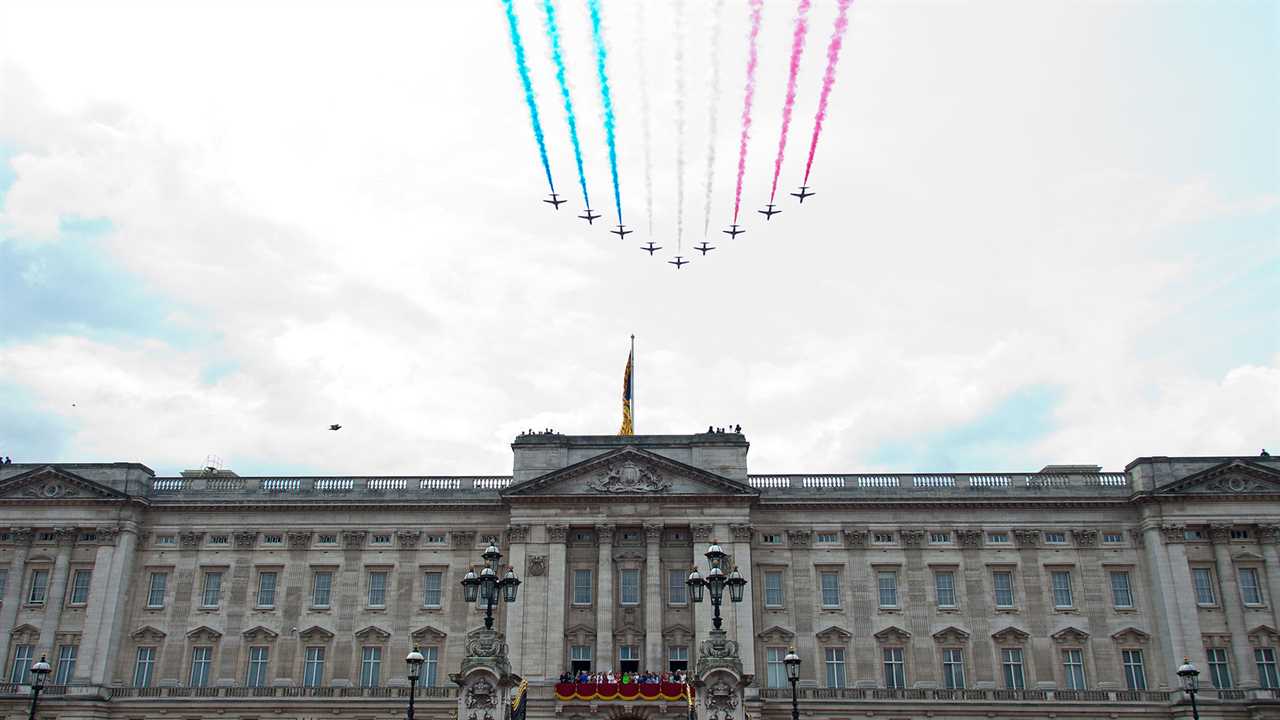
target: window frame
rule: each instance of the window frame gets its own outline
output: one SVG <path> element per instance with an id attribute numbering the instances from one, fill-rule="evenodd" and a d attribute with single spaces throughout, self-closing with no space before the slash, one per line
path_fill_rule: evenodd
<path id="1" fill-rule="evenodd" d="M 57 645 L 56 665 L 53 682 L 54 685 L 71 685 L 78 657 L 78 643 L 68 643 Z M 70 657 L 66 657 L 68 649 Z"/>
<path id="2" fill-rule="evenodd" d="M 785 571 L 778 569 L 768 569 L 763 571 L 763 607 L 770 609 L 778 609 L 785 608 L 786 604 L 785 579 Z M 777 588 L 770 588 L 770 578 L 777 578 Z M 771 601 L 771 593 L 776 592 L 776 600 Z"/>
<path id="3" fill-rule="evenodd" d="M 1254 657 L 1260 688 L 1272 689 L 1280 687 L 1280 674 L 1277 670 L 1277 663 L 1276 650 L 1272 647 L 1255 647 L 1254 652 Z"/>
<path id="4" fill-rule="evenodd" d="M 823 653 L 826 688 L 844 688 L 848 686 L 847 677 L 847 655 L 846 648 L 839 646 L 824 646 Z"/>
<path id="5" fill-rule="evenodd" d="M 1148 690 L 1145 670 L 1145 658 L 1141 648 L 1121 648 L 1121 663 L 1127 690 Z"/>
<path id="6" fill-rule="evenodd" d="M 422 607 L 429 609 L 442 609 L 444 604 L 444 585 L 445 571 L 435 568 L 428 568 L 422 570 Z M 435 579 L 435 587 L 431 588 L 430 577 Z M 431 602 L 431 595 L 434 591 L 436 602 Z"/>
<path id="7" fill-rule="evenodd" d="M 935 597 L 935 601 L 938 608 L 942 610 L 957 610 L 959 607 L 959 598 L 956 588 L 956 572 L 954 568 L 947 567 L 934 569 L 933 574 Z M 939 581 L 945 576 L 950 585 L 946 590 L 950 595 L 950 602 L 946 604 L 943 603 L 943 593 L 944 589 Z"/>
<path id="8" fill-rule="evenodd" d="M 1061 648 L 1059 652 L 1059 658 L 1063 676 L 1063 688 L 1069 690 L 1088 690 L 1087 680 L 1088 676 L 1086 671 L 1084 647 L 1071 647 L 1069 648 Z M 1078 668 L 1079 682 L 1077 686 L 1076 681 L 1076 672 L 1071 669 Z M 1069 662 L 1073 653 L 1078 662 Z"/>
<path id="9" fill-rule="evenodd" d="M 629 607 L 639 606 L 642 601 L 642 585 L 643 579 L 639 568 L 618 568 L 618 601 L 620 606 Z M 634 593 L 632 598 L 628 599 L 628 577 L 635 579 L 631 589 Z"/>
<path id="10" fill-rule="evenodd" d="M 258 644 L 247 646 L 245 683 L 245 687 L 266 687 L 269 683 L 270 646 Z M 256 657 L 260 652 L 261 658 Z"/>
<path id="11" fill-rule="evenodd" d="M 958 646 L 942 647 L 940 657 L 943 685 L 944 689 L 953 690 L 961 690 L 966 689 L 966 660 L 964 648 Z M 958 670 L 958 684 L 953 684 L 956 680 L 955 673 L 951 670 Z M 953 658 L 958 657 L 958 660 L 949 659 L 949 655 Z"/>
<path id="12" fill-rule="evenodd" d="M 838 610 L 842 608 L 842 591 L 841 574 L 839 570 L 834 568 L 824 568 L 818 570 L 818 583 L 820 606 L 822 610 Z M 828 602 L 828 592 L 834 593 L 834 602 Z M 826 587 L 827 579 L 832 579 L 834 587 L 830 588 Z"/>
<path id="13" fill-rule="evenodd" d="M 1249 608 L 1261 608 L 1266 606 L 1266 596 L 1263 590 L 1262 574 L 1259 568 L 1252 566 L 1237 567 L 1237 582 L 1242 604 Z M 1255 600 L 1250 601 L 1246 594 L 1246 586 L 1244 580 L 1246 574 L 1254 579 L 1252 589 L 1255 595 Z"/>
<path id="14" fill-rule="evenodd" d="M 789 686 L 784 661 L 788 648 L 780 646 L 765 646 L 766 688 L 781 688 Z"/>
<path id="15" fill-rule="evenodd" d="M 145 645 L 136 647 L 133 680 L 133 687 L 150 687 L 154 676 L 155 665 L 157 660 L 158 650 L 156 646 Z M 144 651 L 147 657 L 144 661 Z"/>
<path id="16" fill-rule="evenodd" d="M 68 594 L 67 605 L 74 607 L 82 607 L 87 605 L 92 585 L 92 568 L 73 568 L 71 572 L 71 580 L 68 584 Z M 78 582 L 81 577 L 87 578 L 82 589 Z M 77 593 L 83 589 L 83 597 L 77 600 Z"/>
<path id="17" fill-rule="evenodd" d="M 1013 610 L 1017 608 L 1017 598 L 1015 568 L 1005 566 L 991 568 L 992 595 L 993 605 L 996 610 Z M 1001 589 L 996 579 L 998 575 L 1008 577 L 1008 592 L 1009 600 L 1008 604 L 1002 604 L 1000 600 Z"/>
<path id="18" fill-rule="evenodd" d="M 1107 569 L 1109 587 L 1113 609 L 1120 610 L 1136 610 L 1136 601 L 1134 596 L 1131 572 L 1129 568 Z M 1128 598 L 1127 603 L 1121 603 L 1117 593 L 1116 580 L 1121 576 L 1124 580 L 1124 586 L 1123 591 Z"/>
<path id="19" fill-rule="evenodd" d="M 310 607 L 314 609 L 327 609 L 332 607 L 332 598 L 333 580 L 335 573 L 333 569 L 329 568 L 312 568 L 310 600 Z M 318 578 L 324 575 L 327 579 L 327 584 L 324 590 L 324 603 L 317 602 Z"/>
<path id="20" fill-rule="evenodd" d="M 168 575 L 168 571 L 156 570 L 150 570 L 148 577 L 148 590 L 146 598 L 146 609 L 164 609 L 168 588 L 167 581 Z M 154 602 L 157 591 L 157 579 L 159 579 L 159 603 Z"/>
<path id="21" fill-rule="evenodd" d="M 366 583 L 365 601 L 367 609 L 386 609 L 390 583 L 390 571 L 384 568 L 368 568 L 365 573 Z M 374 598 L 375 585 L 374 580 L 375 576 L 380 577 L 380 584 L 381 602 L 375 603 Z"/>
<path id="22" fill-rule="evenodd" d="M 594 589 L 594 570 L 590 568 L 574 568 L 570 574 L 571 586 L 571 605 L 575 607 L 591 607 L 594 603 L 595 596 Z M 579 579 L 585 577 L 586 583 L 580 583 Z M 580 592 L 585 594 L 586 600 L 581 599 Z"/>
<path id="23" fill-rule="evenodd" d="M 897 610 L 901 608 L 898 578 L 899 574 L 897 568 L 883 568 L 876 568 L 877 592 L 877 605 L 879 610 Z M 891 603 L 885 603 L 885 592 L 893 593 Z M 886 587 L 883 581 L 887 578 L 892 578 L 892 587 Z"/>
<path id="24" fill-rule="evenodd" d="M 1050 594 L 1052 598 L 1054 611 L 1075 610 L 1073 581 L 1071 568 L 1049 568 Z M 1065 592 L 1067 603 L 1063 604 L 1060 598 L 1060 592 Z M 1065 578 L 1065 587 L 1060 587 L 1058 582 L 1059 578 Z"/>
<path id="25" fill-rule="evenodd" d="M 220 568 L 215 569 L 212 568 L 203 570 L 200 592 L 200 609 L 216 609 L 220 607 L 221 591 L 221 584 L 224 571 Z M 216 583 L 216 587 L 212 588 L 213 594 L 213 602 L 209 603 L 210 581 L 213 576 L 217 578 Z"/>
<path id="26" fill-rule="evenodd" d="M 1235 686 L 1231 666 L 1231 655 L 1225 647 L 1207 647 L 1205 650 L 1207 667 L 1211 685 L 1216 689 L 1231 689 Z M 1220 658 L 1220 662 L 1215 662 L 1215 658 Z M 1220 684 L 1224 679 L 1226 684 Z M 1221 676 L 1225 673 L 1225 678 Z"/>
<path id="27" fill-rule="evenodd" d="M 28 585 L 25 604 L 32 606 L 43 606 L 47 604 L 51 577 L 52 573 L 51 568 L 44 566 L 32 567 L 28 575 Z M 39 588 L 39 597 L 37 598 L 37 588 Z M 37 583 L 37 578 L 41 578 L 41 582 Z"/>
<path id="28" fill-rule="evenodd" d="M 907 682 L 907 655 L 903 646 L 897 645 L 881 645 L 881 663 L 885 687 L 891 689 L 905 689 Z"/>
<path id="29" fill-rule="evenodd" d="M 434 645 L 429 645 L 419 648 L 419 652 L 424 656 L 423 664 L 421 668 L 419 685 L 425 687 L 432 687 L 436 686 L 439 680 L 440 650 L 440 646 Z"/>
<path id="30" fill-rule="evenodd" d="M 30 677 L 30 668 L 34 661 L 35 644 L 16 643 L 12 654 L 9 676 L 11 684 L 20 685 L 29 685 Z"/>
<path id="31" fill-rule="evenodd" d="M 1217 575 L 1212 566 L 1204 565 L 1191 566 L 1192 585 L 1198 607 L 1218 607 L 1220 600 L 1217 585 Z M 1207 582 L 1203 586 L 1198 581 L 1198 577 L 1202 572 Z M 1208 591 L 1209 601 L 1204 600 L 1202 590 Z"/>
<path id="32" fill-rule="evenodd" d="M 1026 653 L 1022 646 L 1015 647 L 999 647 L 1000 653 L 1001 675 L 1007 690 L 1026 690 Z M 1016 688 L 1011 681 L 1013 677 L 1012 672 L 1016 667 L 1017 679 Z M 1005 653 L 1016 653 L 1016 660 L 1010 655 Z"/>
<path id="33" fill-rule="evenodd" d="M 675 607 L 684 607 L 688 605 L 688 588 L 686 584 L 688 573 L 682 569 L 668 569 L 667 579 L 669 584 L 667 588 L 668 592 L 667 597 L 668 605 Z M 680 594 L 680 599 L 676 599 L 677 588 Z"/>
<path id="34" fill-rule="evenodd" d="M 383 659 L 383 647 L 379 645 L 361 645 L 361 652 L 359 687 L 378 687 L 381 680 L 381 666 Z"/>
<path id="35" fill-rule="evenodd" d="M 188 667 L 188 687 L 208 687 L 213 663 L 214 648 L 210 645 L 192 645 Z M 197 682 L 197 665 L 202 666 L 200 682 Z M 205 655 L 202 659 L 198 656 L 201 652 Z"/>
<path id="36" fill-rule="evenodd" d="M 327 646 L 313 644 L 304 646 L 302 674 L 302 687 L 319 687 L 324 685 L 327 660 Z M 313 651 L 318 656 L 313 658 Z"/>
<path id="37" fill-rule="evenodd" d="M 257 577 L 257 585 L 254 598 L 254 610 L 272 610 L 276 608 L 280 573 L 274 567 L 270 569 L 259 569 Z M 264 591 L 269 593 L 268 602 L 264 603 Z M 264 581 L 270 577 L 269 587 L 264 587 Z"/>

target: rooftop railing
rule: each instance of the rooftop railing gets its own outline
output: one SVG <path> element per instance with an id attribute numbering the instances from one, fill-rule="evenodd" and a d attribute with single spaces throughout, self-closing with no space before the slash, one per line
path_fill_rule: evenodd
<path id="1" fill-rule="evenodd" d="M 1046 473 L 1009 474 L 974 473 L 924 474 L 802 474 L 750 475 L 747 480 L 751 486 L 773 494 L 769 491 L 805 489 L 831 490 L 921 490 L 926 491 L 975 490 L 979 491 L 1021 489 L 1038 490 L 1076 488 L 1110 489 L 1117 488 L 1128 491 L 1129 479 L 1123 471 L 1074 475 Z"/>
<path id="2" fill-rule="evenodd" d="M 219 494 L 283 496 L 300 496 L 363 495 L 382 497 L 390 495 L 408 496 L 475 491 L 490 494 L 511 485 L 511 476 L 442 476 L 334 477 L 281 477 L 199 476 L 193 477 L 162 477 L 153 480 L 151 491 L 153 497 L 184 497 Z"/>

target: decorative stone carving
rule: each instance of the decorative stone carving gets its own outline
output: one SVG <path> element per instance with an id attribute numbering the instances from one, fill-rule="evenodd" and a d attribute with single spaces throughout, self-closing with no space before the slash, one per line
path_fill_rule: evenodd
<path id="1" fill-rule="evenodd" d="M 792 547 L 806 548 L 811 546 L 813 534 L 811 530 L 797 529 L 787 530 L 787 534 L 789 543 Z"/>
<path id="2" fill-rule="evenodd" d="M 192 642 L 197 643 L 215 643 L 222 637 L 222 633 L 214 629 L 202 625 L 186 633 L 186 637 Z"/>
<path id="3" fill-rule="evenodd" d="M 852 634 L 848 631 L 841 627 L 833 625 L 819 632 L 815 635 L 819 642 L 826 645 L 843 645 L 848 643 L 852 638 Z"/>
<path id="4" fill-rule="evenodd" d="M 523 543 L 528 541 L 529 527 L 528 525 L 521 524 L 509 526 L 506 531 L 508 545 L 512 543 Z"/>
<path id="5" fill-rule="evenodd" d="M 548 525 L 547 528 L 548 541 L 551 543 L 557 543 L 562 544 L 566 542 L 569 525 Z"/>
<path id="6" fill-rule="evenodd" d="M 882 644 L 905 644 L 911 639 L 911 634 L 905 630 L 896 626 L 890 626 L 874 634 L 874 637 Z"/>
<path id="7" fill-rule="evenodd" d="M 237 531 L 233 533 L 234 548 L 239 549 L 252 549 L 256 543 L 258 535 L 258 531 Z"/>
<path id="8" fill-rule="evenodd" d="M 714 526 L 707 524 L 696 524 L 691 526 L 691 530 L 694 540 L 700 542 L 710 541 L 714 528 Z"/>
<path id="9" fill-rule="evenodd" d="M 779 626 L 772 626 L 757 634 L 757 638 L 767 644 L 782 644 L 789 645 L 793 643 L 795 636 L 793 632 Z"/>
<path id="10" fill-rule="evenodd" d="M 644 525 L 645 538 L 647 543 L 660 543 L 664 527 L 662 524 L 653 523 L 649 523 Z"/>
<path id="11" fill-rule="evenodd" d="M 1129 530 L 1130 538 L 1135 547 L 1140 548 L 1145 547 L 1145 534 L 1141 529 L 1133 528 Z"/>
<path id="12" fill-rule="evenodd" d="M 531 555 L 528 560 L 528 574 L 531 576 L 541 576 L 545 574 L 547 569 L 547 556 L 543 555 Z"/>
<path id="13" fill-rule="evenodd" d="M 845 540 L 846 546 L 850 548 L 862 548 L 866 547 L 869 536 L 869 531 L 865 528 L 846 528 L 842 530 Z"/>
<path id="14" fill-rule="evenodd" d="M 734 687 L 723 681 L 717 681 L 708 688 L 704 706 L 713 713 L 722 712 L 727 717 L 732 717 L 738 704 L 738 693 Z"/>
<path id="15" fill-rule="evenodd" d="M 948 627 L 933 634 L 934 642 L 940 645 L 957 645 L 967 643 L 970 637 L 970 633 L 954 626 L 948 626 Z"/>
<path id="16" fill-rule="evenodd" d="M 1214 524 L 1209 526 L 1208 533 L 1211 540 L 1215 543 L 1225 543 L 1229 542 L 1232 528 L 1231 524 Z"/>
<path id="17" fill-rule="evenodd" d="M 709 638 L 701 643 L 697 664 L 696 674 L 701 677 L 705 676 L 713 670 L 721 668 L 729 668 L 740 674 L 741 663 L 739 653 L 739 646 L 737 641 L 727 639 L 727 633 L 723 630 L 713 630 L 709 634 Z"/>
<path id="18" fill-rule="evenodd" d="M 1067 627 L 1052 634 L 1051 637 L 1055 642 L 1062 644 L 1083 645 L 1088 639 L 1090 634 L 1074 627 Z"/>
<path id="19" fill-rule="evenodd" d="M 1232 473 L 1215 478 L 1204 483 L 1187 489 L 1188 494 L 1245 494 L 1259 492 L 1275 492 L 1276 486 L 1274 482 L 1257 477 L 1253 477 L 1240 473 Z"/>
<path id="20" fill-rule="evenodd" d="M 420 540 L 422 536 L 422 532 L 417 530 L 398 530 L 396 533 L 397 540 L 399 547 L 407 549 L 414 549 L 418 547 Z"/>
<path id="21" fill-rule="evenodd" d="M 481 709 L 491 709 L 496 707 L 496 689 L 493 684 L 487 680 L 482 678 L 468 688 L 466 698 L 466 707 L 470 709 L 478 708 Z"/>
<path id="22" fill-rule="evenodd" d="M 34 529 L 29 527 L 23 528 L 13 528 L 11 531 L 14 543 L 18 546 L 25 546 L 30 545 L 34 536 Z"/>
<path id="23" fill-rule="evenodd" d="M 1119 644 L 1124 645 L 1146 645 L 1150 638 L 1150 635 L 1134 627 L 1128 627 L 1111 635 L 1112 639 Z"/>
<path id="24" fill-rule="evenodd" d="M 54 529 L 55 543 L 62 546 L 68 546 L 73 545 L 79 534 L 76 528 L 64 527 L 58 527 Z"/>
<path id="25" fill-rule="evenodd" d="M 242 635 L 247 642 L 259 642 L 275 640 L 278 636 L 278 633 L 264 626 L 259 625 L 244 631 Z"/>
<path id="26" fill-rule="evenodd" d="M 753 535 L 753 527 L 748 524 L 731 524 L 729 526 L 734 542 L 750 542 Z"/>
<path id="27" fill-rule="evenodd" d="M 613 543 L 615 526 L 610 524 L 598 524 L 593 527 L 596 534 L 597 543 L 604 545 Z"/>
<path id="28" fill-rule="evenodd" d="M 97 536 L 97 542 L 101 545 L 113 546 L 117 544 L 118 538 L 123 529 L 117 525 L 115 526 L 103 526 L 95 529 Z"/>
<path id="29" fill-rule="evenodd" d="M 983 533 L 981 530 L 973 529 L 957 529 L 955 532 L 958 544 L 963 548 L 976 548 L 980 546 Z"/>
<path id="30" fill-rule="evenodd" d="M 375 625 L 370 625 L 354 633 L 355 637 L 361 640 L 375 640 L 383 642 L 387 641 L 392 636 L 390 632 Z"/>
<path id="31" fill-rule="evenodd" d="M 305 642 L 326 642 L 330 640 L 334 637 L 334 633 L 318 625 L 314 625 L 299 633 L 299 638 Z"/>
<path id="32" fill-rule="evenodd" d="M 26 495 L 43 499 L 58 499 L 70 497 L 75 497 L 81 494 L 78 489 L 66 483 L 56 480 L 51 480 L 41 484 L 33 484 L 26 487 L 23 491 Z"/>
<path id="33" fill-rule="evenodd" d="M 921 547 L 925 533 L 922 529 L 904 529 L 899 533 L 903 547 Z"/>
<path id="34" fill-rule="evenodd" d="M 992 634 L 992 639 L 996 644 L 1005 645 L 1022 645 L 1029 639 L 1030 634 L 1018 628 L 1012 626 L 1008 626 Z"/>
<path id="35" fill-rule="evenodd" d="M 1164 525 L 1160 528 L 1165 544 L 1181 543 L 1185 542 L 1186 525 Z"/>
<path id="36" fill-rule="evenodd" d="M 1039 529 L 1027 528 L 1017 528 L 1012 530 L 1016 545 L 1020 548 L 1035 548 L 1038 544 L 1041 533 Z"/>
<path id="37" fill-rule="evenodd" d="M 205 534 L 204 532 L 190 531 L 183 531 L 178 534 L 179 544 L 180 548 L 186 550 L 192 550 L 198 548 Z"/>
<path id="38" fill-rule="evenodd" d="M 146 625 L 139 628 L 130 634 L 131 639 L 140 643 L 161 643 L 166 636 L 166 633 L 150 625 Z"/>
<path id="39" fill-rule="evenodd" d="M 1098 539 L 1099 535 L 1097 531 L 1093 529 L 1073 529 L 1071 532 L 1076 546 L 1081 547 L 1096 547 L 1098 543 Z"/>
<path id="40" fill-rule="evenodd" d="M 598 476 L 588 480 L 587 487 L 598 492 L 616 494 L 642 494 L 664 492 L 670 490 L 671 482 L 660 475 L 656 470 L 629 460 L 608 466 L 602 477 Z"/>
<path id="41" fill-rule="evenodd" d="M 28 644 L 33 645 L 38 642 L 40 634 L 40 630 L 32 625 L 25 623 L 13 629 L 11 633 L 11 638 L 14 643 L 21 644 Z M 163 633 L 148 626 L 135 631 L 135 635 L 146 630 L 150 630 L 160 633 L 159 637 L 163 638 Z"/>
<path id="42" fill-rule="evenodd" d="M 443 643 L 447 637 L 447 633 L 439 629 L 432 626 L 425 626 L 412 632 L 410 636 L 413 640 L 415 644 L 422 645 L 437 643 Z"/>
<path id="43" fill-rule="evenodd" d="M 1260 542 L 1273 544 L 1280 543 L 1280 525 L 1275 525 L 1269 524 L 1267 525 L 1259 525 L 1257 529 Z"/>
<path id="44" fill-rule="evenodd" d="M 1262 647 L 1273 646 L 1280 635 L 1275 628 L 1264 624 L 1256 627 L 1248 631 L 1248 638 L 1251 645 L 1255 647 Z"/>
<path id="45" fill-rule="evenodd" d="M 476 537 L 476 532 L 472 531 L 454 531 L 449 533 L 450 538 L 452 545 L 455 549 L 469 549 L 474 546 Z"/>
<path id="46" fill-rule="evenodd" d="M 313 533 L 309 531 L 290 531 L 286 532 L 286 538 L 287 544 L 290 549 L 305 549 L 309 547 Z"/>

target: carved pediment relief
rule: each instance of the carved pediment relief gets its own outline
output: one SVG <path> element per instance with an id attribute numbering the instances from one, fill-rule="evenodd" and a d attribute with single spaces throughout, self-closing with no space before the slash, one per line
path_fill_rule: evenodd
<path id="1" fill-rule="evenodd" d="M 766 643 L 777 644 L 790 644 L 795 637 L 794 633 L 779 626 L 772 626 L 757 634 L 758 638 Z"/>
<path id="2" fill-rule="evenodd" d="M 1237 495 L 1260 494 L 1280 494 L 1280 472 L 1272 468 L 1245 460 L 1234 459 L 1193 474 L 1157 489 L 1156 495 Z"/>
<path id="3" fill-rule="evenodd" d="M 216 642 L 222 637 L 222 633 L 214 629 L 202 625 L 186 633 L 186 637 L 193 642 L 198 643 L 212 643 Z"/>
<path id="4" fill-rule="evenodd" d="M 1050 635 L 1054 641 L 1060 644 L 1082 644 L 1086 642 L 1090 636 L 1090 634 L 1072 626 L 1069 626 Z"/>
<path id="5" fill-rule="evenodd" d="M 662 635 L 665 641 L 669 644 L 681 644 L 686 643 L 692 640 L 694 636 L 693 630 L 686 626 L 679 624 L 673 624 L 665 628 Z"/>
<path id="6" fill-rule="evenodd" d="M 166 633 L 150 625 L 145 625 L 132 632 L 129 636 L 136 642 L 153 642 L 157 643 L 162 641 L 166 637 Z"/>
<path id="7" fill-rule="evenodd" d="M 935 633 L 934 632 L 933 637 L 936 643 L 943 644 L 960 644 L 967 643 L 970 637 L 970 633 L 954 626 L 949 626 Z"/>
<path id="8" fill-rule="evenodd" d="M 327 629 L 317 625 L 313 625 L 300 632 L 298 638 L 304 642 L 326 642 L 334 638 L 335 634 Z"/>
<path id="9" fill-rule="evenodd" d="M 758 495 L 759 491 L 744 483 L 682 463 L 649 451 L 627 446 L 511 486 L 501 492 L 506 497 L 524 497 L 554 495 L 623 496 L 712 494 L 723 495 Z"/>
<path id="10" fill-rule="evenodd" d="M 433 644 L 442 643 L 447 637 L 447 633 L 433 626 L 428 625 L 413 631 L 410 636 L 416 644 Z"/>
<path id="11" fill-rule="evenodd" d="M 1110 635 L 1115 642 L 1124 645 L 1145 645 L 1149 640 L 1151 635 L 1133 627 L 1128 627 Z"/>
<path id="12" fill-rule="evenodd" d="M 266 627 L 259 625 L 244 631 L 242 635 L 247 642 L 263 642 L 275 640 L 278 636 L 278 633 Z"/>
<path id="13" fill-rule="evenodd" d="M 0 499 L 33 501 L 38 500 L 51 501 L 113 500 L 126 499 L 127 495 L 111 488 L 52 465 L 46 465 L 11 477 L 0 483 Z"/>
<path id="14" fill-rule="evenodd" d="M 578 624 L 571 627 L 566 630 L 566 637 L 572 641 L 572 644 L 588 644 L 594 642 L 596 635 L 594 628 L 583 624 Z"/>
<path id="15" fill-rule="evenodd" d="M 1201 636 L 1205 647 L 1216 647 L 1227 648 L 1231 646 L 1231 635 L 1226 633 L 1206 633 Z"/>
<path id="16" fill-rule="evenodd" d="M 389 631 L 375 625 L 370 625 L 354 633 L 355 637 L 362 640 L 372 640 L 384 642 L 390 638 L 391 634 Z"/>
<path id="17" fill-rule="evenodd" d="M 12 639 L 15 644 L 28 644 L 33 645 L 37 643 L 40 633 L 39 629 L 29 624 L 23 624 L 13 629 L 11 635 Z"/>
<path id="18" fill-rule="evenodd" d="M 1254 646 L 1271 646 L 1275 645 L 1280 636 L 1276 629 L 1267 625 L 1259 625 L 1248 632 L 1250 644 Z"/>
<path id="19" fill-rule="evenodd" d="M 911 634 L 903 629 L 896 626 L 890 626 L 874 634 L 874 637 L 880 642 L 886 644 L 904 644 L 910 640 Z"/>
<path id="20" fill-rule="evenodd" d="M 1233 560 L 1239 563 L 1260 563 L 1264 562 L 1264 557 L 1254 552 L 1246 551 L 1242 551 L 1232 556 Z"/>
<path id="21" fill-rule="evenodd" d="M 820 643 L 831 645 L 842 644 L 847 644 L 852 637 L 850 632 L 841 627 L 833 625 L 815 634 Z"/>
<path id="22" fill-rule="evenodd" d="M 992 640 L 998 644 L 1009 645 L 1020 645 L 1026 642 L 1030 637 L 1029 633 L 1013 626 L 1009 626 L 992 634 Z"/>

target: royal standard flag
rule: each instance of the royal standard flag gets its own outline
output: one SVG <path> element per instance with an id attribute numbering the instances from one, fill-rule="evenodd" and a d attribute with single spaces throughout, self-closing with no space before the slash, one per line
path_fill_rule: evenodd
<path id="1" fill-rule="evenodd" d="M 625 370 L 623 384 L 623 411 L 621 428 L 618 434 L 622 436 L 629 436 L 634 435 L 632 402 L 633 392 L 633 370 L 634 346 L 629 354 Z"/>

